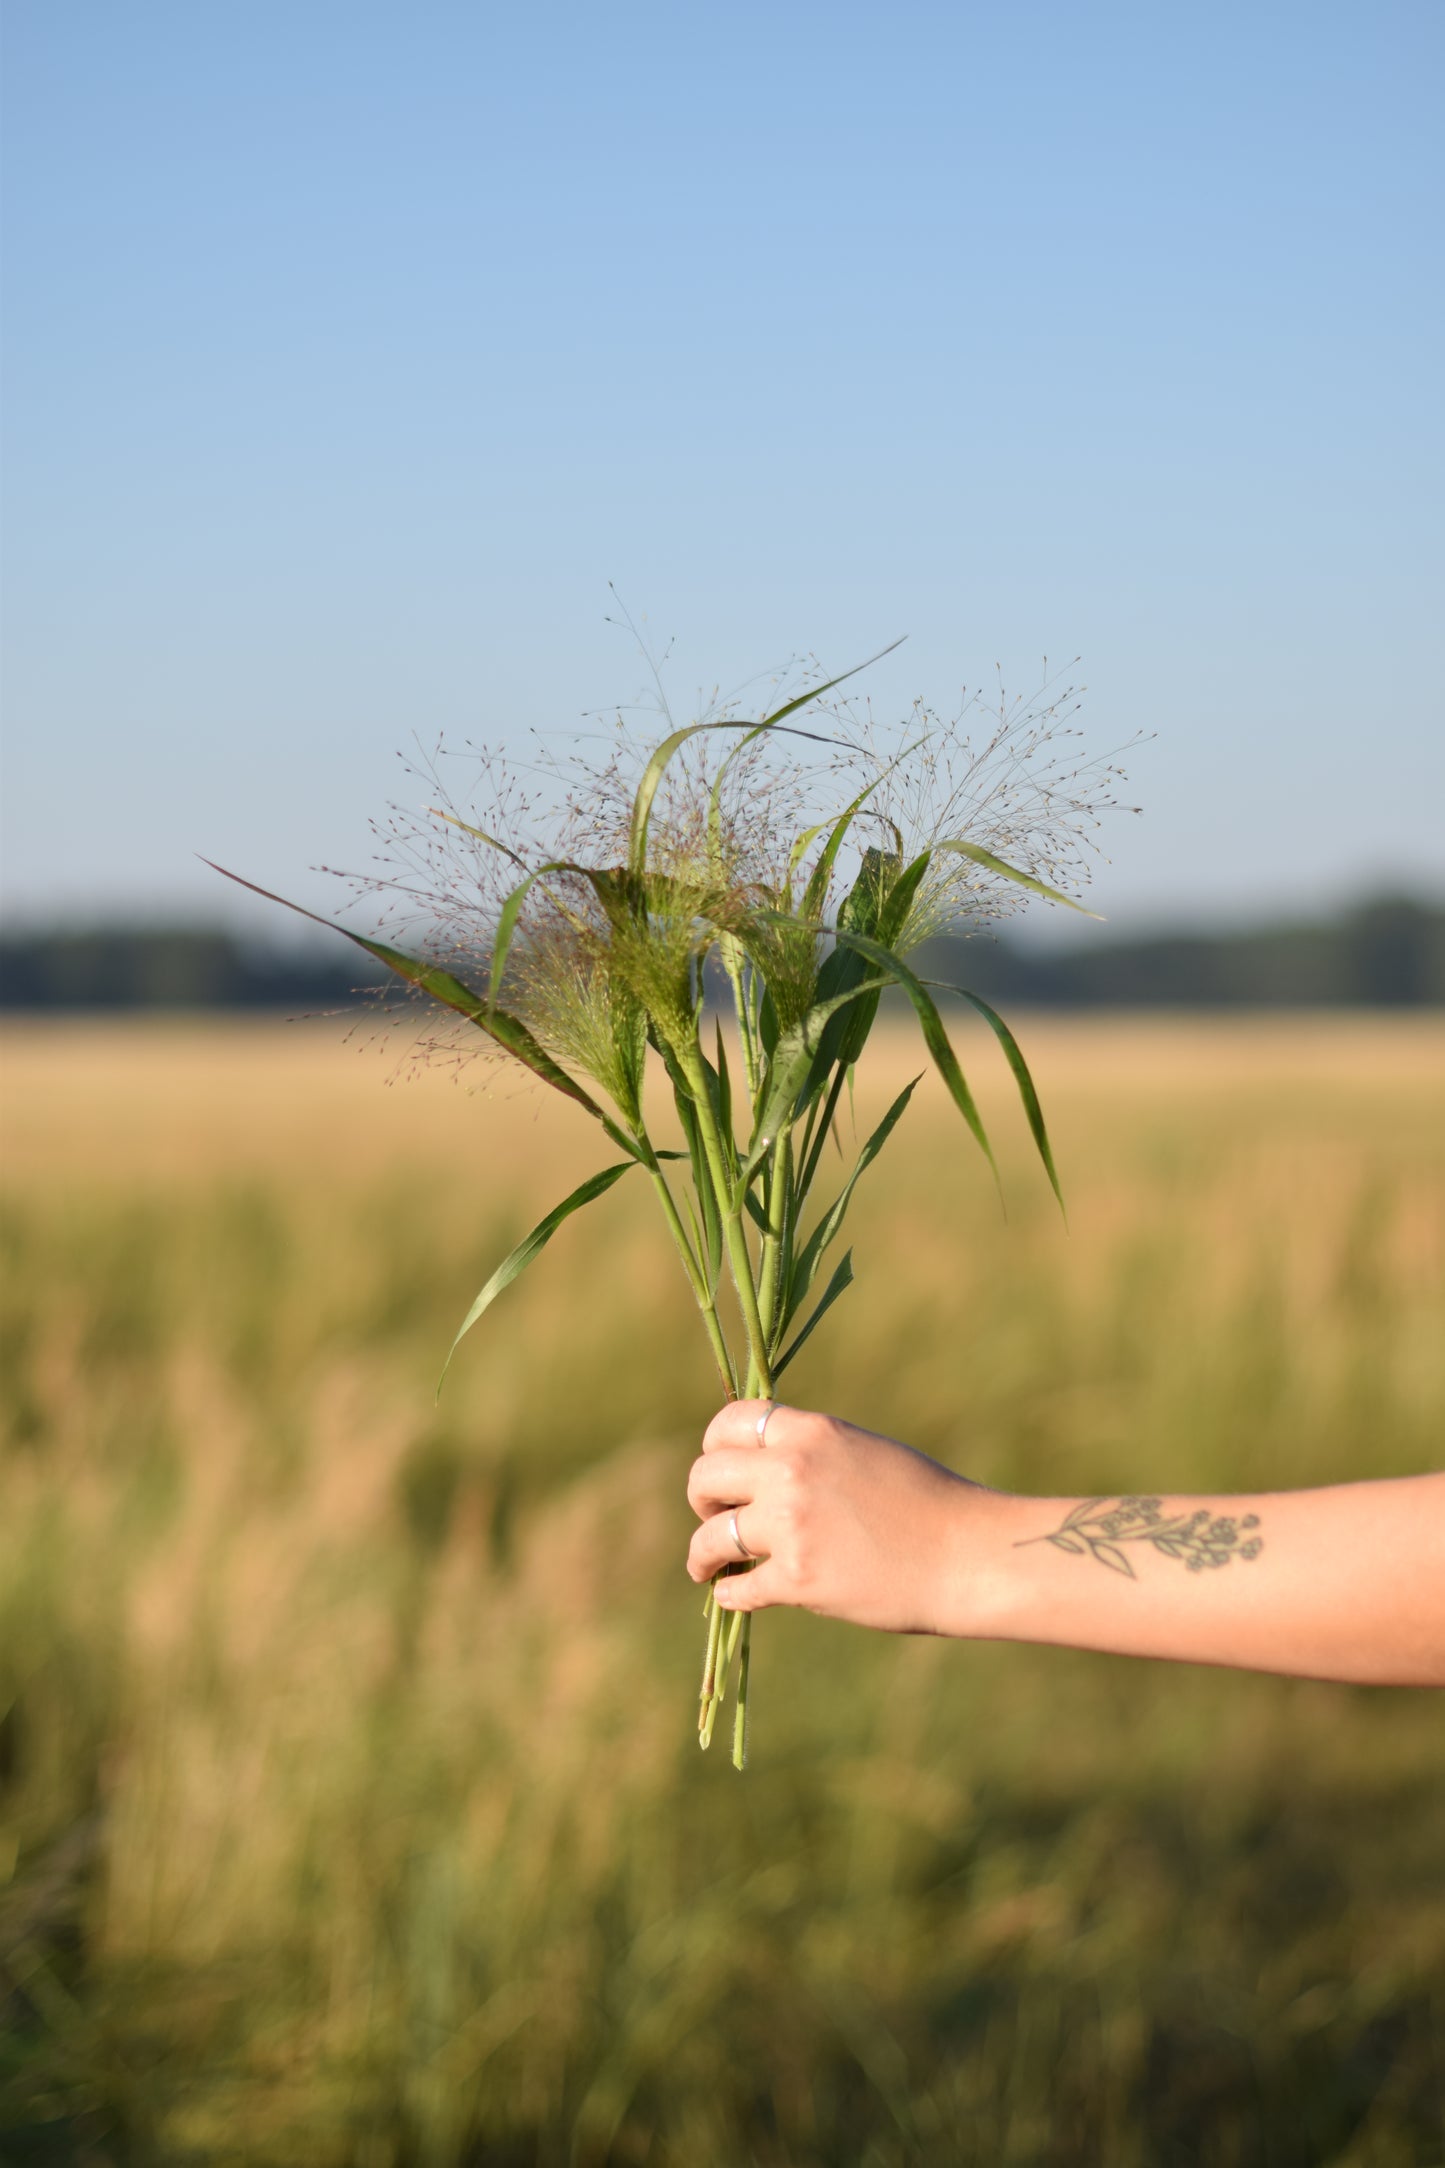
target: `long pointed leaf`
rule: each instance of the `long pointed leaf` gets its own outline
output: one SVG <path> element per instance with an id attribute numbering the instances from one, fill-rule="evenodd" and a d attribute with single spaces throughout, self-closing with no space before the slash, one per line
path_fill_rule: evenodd
<path id="1" fill-rule="evenodd" d="M 825 819 L 803 831 L 794 842 L 790 850 L 787 872 L 783 892 L 783 908 L 788 911 L 792 910 L 792 886 L 794 877 L 806 853 L 816 839 L 829 824 Z"/>
<path id="2" fill-rule="evenodd" d="M 639 880 L 646 871 L 646 845 L 652 807 L 666 767 L 679 749 L 693 736 L 705 731 L 742 730 L 754 737 L 762 730 L 776 725 L 775 716 L 762 723 L 751 723 L 738 720 L 696 723 L 685 726 L 674 732 L 654 750 L 645 769 L 634 800 L 629 843 L 629 871 Z M 818 734 L 794 729 L 788 733 L 825 743 L 830 742 Z M 791 712 L 787 707 L 779 714 Z"/>
<path id="3" fill-rule="evenodd" d="M 799 695 L 765 718 L 761 727 L 775 726 L 784 717 L 818 699 L 825 693 L 871 666 L 903 644 L 908 635 L 902 635 L 866 660 L 820 685 Z"/>
<path id="4" fill-rule="evenodd" d="M 768 1078 L 762 1090 L 749 1152 L 739 1173 L 745 1183 L 760 1163 L 777 1132 L 790 1115 L 793 1104 L 808 1077 L 823 1029 L 829 1018 L 863 996 L 882 987 L 886 979 L 867 980 L 831 999 L 816 1003 L 804 1019 L 779 1038 L 770 1063 Z"/>
<path id="5" fill-rule="evenodd" d="M 851 823 L 866 800 L 881 784 L 885 778 L 881 773 L 859 793 L 836 822 L 811 873 L 804 894 L 802 914 L 805 919 L 818 916 L 825 900 L 832 870 Z"/>
<path id="6" fill-rule="evenodd" d="M 510 846 L 488 832 L 441 808 L 431 807 L 433 815 L 484 842 L 514 863 L 527 876 L 521 887 L 523 895 L 535 880 L 550 872 L 567 872 L 589 879 L 605 907 L 613 904 L 617 884 L 614 876 L 568 861 L 556 861 L 535 870 L 529 869 L 524 858 Z M 583 922 L 554 891 L 550 899 L 562 910 L 574 927 L 580 928 Z M 494 992 L 500 984 L 501 973 L 494 951 L 491 985 Z M 503 944 L 503 960 L 511 937 L 509 928 L 507 942 Z"/>
<path id="7" fill-rule="evenodd" d="M 953 1050 L 938 1010 L 926 988 L 907 965 L 883 945 L 864 936 L 839 930 L 838 942 L 852 949 L 898 983 L 910 999 L 918 1016 L 925 1042 L 950 1093 L 988 1161 L 998 1184 L 998 1168 L 980 1116 Z"/>
<path id="8" fill-rule="evenodd" d="M 847 1183 L 799 1252 L 794 1269 L 784 1324 L 788 1322 L 808 1295 L 822 1259 L 840 1231 L 856 1184 L 881 1151 L 908 1104 L 920 1078 L 915 1078 L 900 1093 L 863 1147 Z"/>
<path id="9" fill-rule="evenodd" d="M 802 1329 L 790 1345 L 771 1367 L 774 1382 L 788 1366 L 810 1336 L 826 1312 L 853 1281 L 852 1254 L 851 1249 L 844 1254 L 816 1308 Z"/>
<path id="10" fill-rule="evenodd" d="M 896 881 L 901 861 L 872 845 L 864 851 L 857 879 L 840 904 L 836 929 L 880 939 L 880 919 L 890 888 Z M 837 1064 L 852 1066 L 862 1053 L 877 1013 L 878 995 L 873 993 L 830 1021 L 817 1050 L 803 1095 L 810 1098 Z M 820 970 L 816 994 L 832 996 L 857 986 L 866 973 L 859 955 L 836 943 Z"/>
<path id="11" fill-rule="evenodd" d="M 890 947 L 902 937 L 914 901 L 930 866 L 933 854 L 931 848 L 920 854 L 901 871 L 884 900 L 879 916 L 877 938 Z"/>
<path id="12" fill-rule="evenodd" d="M 484 842 L 526 871 L 526 862 L 513 848 L 488 832 L 439 807 L 430 807 L 429 811 L 435 816 Z"/>
<path id="13" fill-rule="evenodd" d="M 958 854 L 1050 901 L 1062 904 L 1102 923 L 1103 915 L 1093 911 L 1083 904 L 1001 859 L 981 846 L 962 840 L 941 840 L 933 848 Z"/>
<path id="14" fill-rule="evenodd" d="M 765 731 L 776 729 L 785 719 L 892 652 L 906 636 L 902 636 L 863 662 L 796 697 L 757 722 L 729 721 L 691 724 L 675 732 L 652 754 L 635 799 L 629 857 L 630 868 L 639 876 L 645 869 L 646 837 L 652 805 L 665 768 L 673 755 L 690 737 L 704 730 L 739 729 L 746 733 L 715 779 L 709 805 L 709 832 L 716 832 L 723 772 L 735 757 Z M 824 743 L 833 742 L 818 734 L 794 729 L 791 733 Z"/>
<path id="15" fill-rule="evenodd" d="M 826 898 L 827 887 L 839 850 L 856 815 L 868 798 L 924 740 L 903 749 L 857 796 L 838 819 L 811 875 L 805 892 L 802 914 L 805 918 L 818 915 Z M 814 829 L 809 836 L 820 832 Z"/>
<path id="16" fill-rule="evenodd" d="M 1034 1142 L 1061 1210 L 1065 1209 L 1061 1188 L 1038 1096 L 1022 1052 L 1004 1020 L 981 998 L 961 987 L 950 989 L 970 1005 L 987 1023 L 997 1038 L 1015 1078 Z"/>
<path id="17" fill-rule="evenodd" d="M 577 1082 L 548 1055 L 519 1019 L 487 1002 L 451 974 L 382 943 L 363 936 L 203 858 L 212 869 L 254 893 L 338 933 L 444 1005 L 462 1015 L 496 1041 L 537 1076 L 597 1118 L 615 1143 L 635 1158 L 639 1157 L 635 1144 Z"/>
<path id="18" fill-rule="evenodd" d="M 522 1274 L 568 1217 L 609 1190 L 636 1163 L 631 1159 L 593 1174 L 536 1225 L 495 1270 L 476 1297 L 452 1343 L 438 1383 L 438 1394 L 460 1342 L 493 1301 Z"/>
<path id="19" fill-rule="evenodd" d="M 507 958 L 522 907 L 532 886 L 550 873 L 584 871 L 567 861 L 552 861 L 528 872 L 523 881 L 506 896 L 499 913 L 494 941 L 489 987 L 492 1000 L 499 995 Z"/>

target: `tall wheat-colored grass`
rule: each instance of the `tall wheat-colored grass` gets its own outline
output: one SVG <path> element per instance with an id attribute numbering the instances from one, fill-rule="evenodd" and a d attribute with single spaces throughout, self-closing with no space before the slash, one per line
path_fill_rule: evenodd
<path id="1" fill-rule="evenodd" d="M 0 2154 L 22 2160 L 356 2163 L 1068 2163 L 1393 2164 L 1440 2157 L 1445 1918 L 1434 1697 L 1258 1679 L 1055 1652 L 878 1640 L 779 1615 L 762 1658 L 771 1719 L 741 1806 L 685 1745 L 697 1626 L 680 1471 L 708 1412 L 687 1294 L 626 1187 L 558 1236 L 547 1282 L 515 1288 L 482 1356 L 432 1405 L 436 1309 L 588 1163 L 589 1140 L 525 1090 L 485 1109 L 436 1072 L 381 1093 L 376 1058 L 341 1061 L 334 1027 L 17 1028 L 6 1043 L 6 1434 L 0 1483 Z M 857 1201 L 854 1243 L 871 1264 L 847 1331 L 798 1359 L 790 1394 L 895 1433 L 992 1482 L 1064 1491 L 1300 1484 L 1436 1464 L 1444 1425 L 1445 1027 L 1434 1021 L 1089 1026 L 1036 1021 L 1027 1042 L 1071 1188 L 1067 1236 L 1019 1138 L 1000 1232 L 986 1171 L 965 1161 L 941 1091 L 894 1143 L 892 1184 Z M 902 1046 L 860 1081 L 860 1132 L 904 1080 Z"/>

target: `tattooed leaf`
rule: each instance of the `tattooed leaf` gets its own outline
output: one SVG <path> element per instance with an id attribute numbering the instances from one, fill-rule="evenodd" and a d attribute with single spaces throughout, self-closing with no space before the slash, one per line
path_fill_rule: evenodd
<path id="1" fill-rule="evenodd" d="M 1077 1504 L 1053 1533 L 1020 1540 L 1024 1544 L 1046 1542 L 1075 1554 L 1086 1553 L 1110 1570 L 1130 1578 L 1138 1578 L 1122 1545 L 1146 1543 L 1161 1556 L 1183 1563 L 1192 1574 L 1227 1566 L 1234 1557 L 1252 1558 L 1262 1546 L 1262 1539 L 1254 1536 L 1246 1546 L 1237 1544 L 1234 1521 L 1227 1516 L 1212 1522 L 1207 1509 L 1165 1515 L 1162 1499 L 1118 1498 L 1111 1510 L 1100 1511 L 1111 1503 L 1107 1498 L 1086 1499 Z M 1253 1525 L 1258 1525 L 1258 1516 L 1250 1516 Z"/>
<path id="2" fill-rule="evenodd" d="M 1115 1545 L 1096 1541 L 1092 1546 L 1094 1556 L 1111 1569 L 1130 1578 L 1136 1578 L 1132 1566 L 1123 1553 Z"/>

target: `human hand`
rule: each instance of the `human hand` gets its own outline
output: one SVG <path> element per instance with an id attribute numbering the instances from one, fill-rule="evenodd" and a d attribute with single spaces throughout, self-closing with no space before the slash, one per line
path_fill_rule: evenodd
<path id="1" fill-rule="evenodd" d="M 742 1542 L 761 1561 L 749 1573 L 728 1575 L 716 1583 L 716 1599 L 725 1610 L 752 1611 L 782 1604 L 892 1632 L 956 1633 L 964 1630 L 969 1570 L 977 1556 L 980 1527 L 1005 1500 L 898 1442 L 831 1417 L 777 1404 L 761 1443 L 756 1426 L 770 1404 L 759 1399 L 731 1402 L 711 1421 L 689 1479 L 688 1496 L 701 1521 L 689 1547 L 688 1570 L 694 1581 L 706 1581 L 740 1559 L 728 1522 L 736 1510 Z"/>
<path id="2" fill-rule="evenodd" d="M 908 1447 L 825 1415 L 777 1404 L 760 1445 L 756 1428 L 768 1401 L 731 1402 L 710 1423 L 687 1490 L 701 1523 L 689 1548 L 688 1571 L 700 1583 L 742 1563 L 729 1526 L 736 1513 L 742 1542 L 759 1563 L 714 1582 L 719 1607 L 745 1612 L 786 1604 L 883 1630 L 1036 1642 L 1362 1683 L 1445 1686 L 1445 1473 L 1379 1479 L 1292 1492 L 1148 1500 L 1173 1518 L 1250 1519 L 1266 1533 L 1238 1551 L 1240 1571 L 1184 1572 L 1178 1546 L 1140 1544 L 1131 1563 L 1070 1535 L 1080 1507 L 1109 1501 L 1012 1496 L 969 1482 Z"/>

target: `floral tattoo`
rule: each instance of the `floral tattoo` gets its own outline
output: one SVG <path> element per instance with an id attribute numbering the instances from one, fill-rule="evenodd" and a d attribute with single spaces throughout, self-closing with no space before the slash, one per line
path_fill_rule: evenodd
<path id="1" fill-rule="evenodd" d="M 1107 1497 L 1084 1500 L 1069 1513 L 1058 1529 L 1043 1536 L 1020 1540 L 1014 1547 L 1045 1541 L 1062 1551 L 1091 1556 L 1111 1570 L 1136 1579 L 1135 1569 L 1122 1545 L 1146 1543 L 1165 1556 L 1183 1562 L 1191 1572 L 1223 1567 L 1236 1558 L 1251 1562 L 1262 1549 L 1262 1538 L 1252 1532 L 1259 1527 L 1259 1516 L 1251 1513 L 1241 1519 L 1199 1508 L 1187 1513 L 1168 1513 L 1159 1498 L 1124 1496 L 1112 1502 Z"/>

